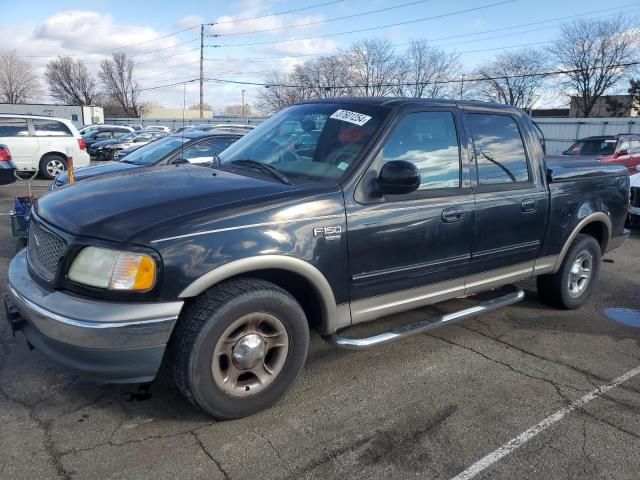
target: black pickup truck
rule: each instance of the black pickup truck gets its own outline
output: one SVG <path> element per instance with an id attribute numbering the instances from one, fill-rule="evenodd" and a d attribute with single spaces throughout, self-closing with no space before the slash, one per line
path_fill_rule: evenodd
<path id="1" fill-rule="evenodd" d="M 516 108 L 483 103 L 400 99 L 340 99 L 303 103 L 281 111 L 219 155 L 212 168 L 174 165 L 94 178 L 50 192 L 38 201 L 31 217 L 28 247 L 13 258 L 8 272 L 7 314 L 13 330 L 21 330 L 31 344 L 60 362 L 104 382 L 143 382 L 152 381 L 164 359 L 186 397 L 216 418 L 227 419 L 251 414 L 276 402 L 292 384 L 306 361 L 311 328 L 336 346 L 354 349 L 368 348 L 519 301 L 525 295 L 513 282 L 537 276 L 540 299 L 561 308 L 577 308 L 587 300 L 598 276 L 603 254 L 624 242 L 629 186 L 627 171 L 621 166 L 566 162 L 546 165 L 542 144 L 528 115 Z M 460 296 L 484 292 L 476 306 L 395 329 L 368 338 L 352 339 L 339 333 L 351 325 Z"/>

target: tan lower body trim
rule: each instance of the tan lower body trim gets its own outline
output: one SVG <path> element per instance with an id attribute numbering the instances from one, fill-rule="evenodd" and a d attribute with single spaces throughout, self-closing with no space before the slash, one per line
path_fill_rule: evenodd
<path id="1" fill-rule="evenodd" d="M 462 278 L 421 287 L 378 296 L 352 302 L 351 307 L 352 324 L 360 323 L 373 320 L 384 316 L 417 308 L 462 296 L 476 293 L 505 285 L 512 282 L 526 279 L 535 274 L 546 273 L 548 268 L 552 270 L 556 256 L 539 258 L 540 263 L 531 261 Z"/>
<path id="2" fill-rule="evenodd" d="M 355 324 L 376 319 L 381 317 L 435 303 L 459 296 L 464 295 L 464 278 L 452 280 L 422 287 L 387 294 L 356 301 L 351 303 L 351 309 L 352 323 Z"/>
<path id="3" fill-rule="evenodd" d="M 553 273 L 558 259 L 558 255 L 552 255 L 538 258 L 535 262 L 534 269 L 534 273 L 536 276 L 548 273 Z"/>

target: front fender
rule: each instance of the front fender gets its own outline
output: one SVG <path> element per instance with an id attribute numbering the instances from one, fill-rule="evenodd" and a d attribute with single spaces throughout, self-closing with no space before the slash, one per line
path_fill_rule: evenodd
<path id="1" fill-rule="evenodd" d="M 322 333 L 331 333 L 344 326 L 350 324 L 348 305 L 344 308 L 337 306 L 333 292 L 329 283 L 325 277 L 316 267 L 305 261 L 297 258 L 281 255 L 261 255 L 241 259 L 227 263 L 210 271 L 197 279 L 185 288 L 180 294 L 180 298 L 194 297 L 211 287 L 227 279 L 241 275 L 264 270 L 281 270 L 291 272 L 304 277 L 312 286 L 322 308 L 322 322 L 320 329 Z"/>

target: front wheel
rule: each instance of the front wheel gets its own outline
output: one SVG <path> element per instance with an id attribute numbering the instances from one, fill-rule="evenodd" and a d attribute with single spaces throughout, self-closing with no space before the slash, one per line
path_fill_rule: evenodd
<path id="1" fill-rule="evenodd" d="M 225 420 L 247 416 L 269 407 L 282 397 L 296 379 L 305 362 L 309 344 L 309 331 L 306 316 L 297 301 L 288 292 L 267 281 L 246 278 L 228 281 L 209 289 L 187 305 L 178 323 L 172 345 L 174 380 L 185 397 L 217 419 Z"/>
<path id="2" fill-rule="evenodd" d="M 579 233 L 571 245 L 558 272 L 553 274 L 539 276 L 537 279 L 538 295 L 544 302 L 556 307 L 567 309 L 577 309 L 586 302 L 590 295 L 594 284 L 598 278 L 601 265 L 601 249 L 599 243 L 591 236 Z"/>

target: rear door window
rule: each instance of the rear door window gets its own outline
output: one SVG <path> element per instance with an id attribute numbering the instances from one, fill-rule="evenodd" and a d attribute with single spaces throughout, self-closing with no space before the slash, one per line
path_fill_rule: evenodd
<path id="1" fill-rule="evenodd" d="M 28 126 L 26 119 L 18 118 L 0 118 L 0 137 L 24 137 L 29 136 Z"/>
<path id="2" fill-rule="evenodd" d="M 531 179 L 524 144 L 517 124 L 514 118 L 508 115 L 469 113 L 466 116 L 473 141 L 476 155 L 478 182 L 480 186 L 486 185 L 493 186 L 501 185 L 506 186 L 528 183 Z"/>
<path id="3" fill-rule="evenodd" d="M 63 123 L 55 120 L 35 119 L 33 121 L 36 136 L 43 137 L 52 137 L 72 136 L 70 129 Z"/>

